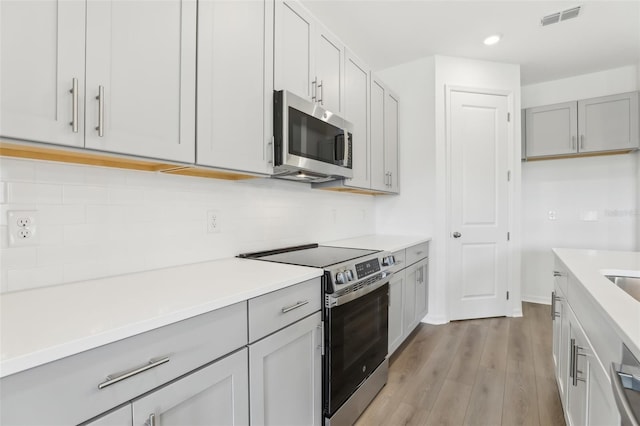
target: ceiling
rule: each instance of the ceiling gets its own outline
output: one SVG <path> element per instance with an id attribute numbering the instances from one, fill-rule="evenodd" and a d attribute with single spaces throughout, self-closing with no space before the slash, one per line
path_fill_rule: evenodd
<path id="1" fill-rule="evenodd" d="M 303 4 L 322 22 L 375 71 L 432 55 L 444 55 L 520 64 L 522 85 L 546 81 L 628 65 L 640 65 L 640 0 L 615 1 L 607 0 L 576 2 L 572 1 L 512 0 L 493 1 L 371 0 L 303 0 Z M 580 5 L 582 9 L 579 17 L 543 27 L 540 23 L 541 17 Z M 484 46 L 483 38 L 495 33 L 503 34 L 501 42 L 493 46 Z"/>

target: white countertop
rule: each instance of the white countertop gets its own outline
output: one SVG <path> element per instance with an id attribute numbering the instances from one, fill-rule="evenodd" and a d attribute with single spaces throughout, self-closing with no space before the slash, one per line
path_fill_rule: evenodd
<path id="1" fill-rule="evenodd" d="M 11 374 L 198 315 L 323 275 L 320 269 L 234 258 L 225 259 L 126 275 L 0 295 L 0 378 Z"/>
<path id="2" fill-rule="evenodd" d="M 631 252 L 565 249 L 555 248 L 554 252 L 569 270 L 586 289 L 598 306 L 600 306 L 619 336 L 635 356 L 640 360 L 640 302 L 634 299 L 603 276 L 601 271 L 606 270 L 610 273 L 615 271 L 622 275 L 640 271 L 640 252 Z"/>
<path id="3" fill-rule="evenodd" d="M 405 249 L 414 245 L 426 242 L 431 241 L 431 237 L 424 236 L 392 235 L 369 235 L 346 239 L 327 242 L 323 242 L 322 245 L 346 247 L 351 248 L 357 248 L 377 250 L 384 250 L 392 252 Z"/>

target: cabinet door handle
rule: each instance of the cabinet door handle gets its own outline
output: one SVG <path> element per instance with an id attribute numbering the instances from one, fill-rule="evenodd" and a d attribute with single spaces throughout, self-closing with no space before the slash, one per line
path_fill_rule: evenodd
<path id="1" fill-rule="evenodd" d="M 153 413 L 149 415 L 148 419 L 145 423 L 145 425 L 150 426 L 156 426 L 155 415 L 155 413 Z"/>
<path id="2" fill-rule="evenodd" d="M 312 101 L 316 101 L 317 99 L 317 76 L 311 83 L 312 92 L 311 95 L 312 95 L 311 97 Z"/>
<path id="3" fill-rule="evenodd" d="M 558 271 L 553 271 L 553 275 L 554 277 L 558 277 L 562 276 L 562 273 Z"/>
<path id="4" fill-rule="evenodd" d="M 70 90 L 72 97 L 72 120 L 70 124 L 74 133 L 78 133 L 78 79 L 73 77 L 72 82 L 72 87 Z"/>
<path id="5" fill-rule="evenodd" d="M 552 321 L 555 321 L 556 316 L 555 309 L 555 300 L 556 302 L 555 295 L 555 291 L 552 291 L 551 298 L 551 317 Z"/>
<path id="6" fill-rule="evenodd" d="M 393 185 L 393 177 L 392 179 L 393 173 L 391 172 L 389 172 L 389 186 L 392 187 Z"/>
<path id="7" fill-rule="evenodd" d="M 320 96 L 318 100 L 318 102 L 322 105 L 323 105 L 324 91 L 324 89 L 323 80 L 320 80 L 320 84 L 317 85 L 317 86 L 320 90 Z"/>
<path id="8" fill-rule="evenodd" d="M 138 374 L 161 365 L 170 361 L 170 357 L 163 357 L 161 358 L 151 359 L 148 363 L 142 366 L 131 369 L 115 375 L 111 375 L 107 376 L 107 380 L 99 384 L 98 387 L 99 389 L 103 389 L 109 386 L 131 377 Z"/>
<path id="9" fill-rule="evenodd" d="M 580 137 L 580 149 L 583 149 L 584 147 L 584 134 L 581 134 Z"/>
<path id="10" fill-rule="evenodd" d="M 96 98 L 98 101 L 98 126 L 94 129 L 98 131 L 98 137 L 104 137 L 104 86 L 100 85 L 99 87 L 98 94 Z"/>
<path id="11" fill-rule="evenodd" d="M 569 363 L 570 361 L 569 370 L 569 377 L 573 379 L 572 382 L 573 386 L 577 386 L 577 382 L 574 378 L 575 356 L 575 339 L 571 337 L 570 342 L 570 356 Z"/>
<path id="12" fill-rule="evenodd" d="M 575 150 L 576 148 L 576 136 L 574 136 L 576 135 L 572 136 L 572 149 Z"/>
<path id="13" fill-rule="evenodd" d="M 305 301 L 300 301 L 293 305 L 287 307 L 283 307 L 281 310 L 282 313 L 286 313 L 301 307 L 309 303 L 309 301 L 307 300 Z"/>

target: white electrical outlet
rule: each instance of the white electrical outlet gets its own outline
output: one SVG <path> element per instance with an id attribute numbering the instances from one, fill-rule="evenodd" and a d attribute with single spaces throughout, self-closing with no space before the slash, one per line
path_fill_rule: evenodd
<path id="1" fill-rule="evenodd" d="M 220 210 L 208 210 L 207 213 L 207 233 L 217 233 L 221 232 L 221 225 Z"/>
<path id="2" fill-rule="evenodd" d="M 39 244 L 38 221 L 38 212 L 34 210 L 29 211 L 7 211 L 7 217 L 9 244 L 10 247 L 32 246 Z"/>

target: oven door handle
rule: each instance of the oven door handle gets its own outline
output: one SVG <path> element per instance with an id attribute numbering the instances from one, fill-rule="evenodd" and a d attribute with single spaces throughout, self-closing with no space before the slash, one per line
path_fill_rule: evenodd
<path id="1" fill-rule="evenodd" d="M 376 282 L 354 291 L 338 296 L 337 297 L 331 294 L 326 295 L 325 302 L 325 307 L 330 309 L 339 306 L 343 305 L 366 295 L 389 283 L 393 274 L 385 271 L 380 280 Z"/>
<path id="2" fill-rule="evenodd" d="M 622 425 L 639 426 L 638 420 L 636 418 L 628 400 L 625 394 L 620 375 L 616 364 L 612 362 L 610 369 L 611 383 L 616 404 L 619 410 Z"/>

